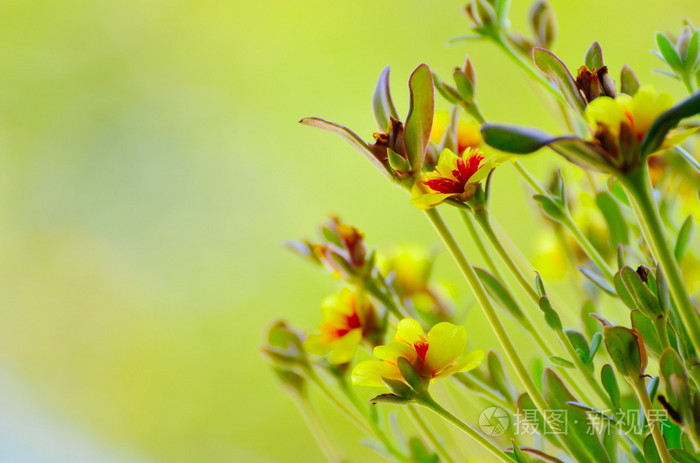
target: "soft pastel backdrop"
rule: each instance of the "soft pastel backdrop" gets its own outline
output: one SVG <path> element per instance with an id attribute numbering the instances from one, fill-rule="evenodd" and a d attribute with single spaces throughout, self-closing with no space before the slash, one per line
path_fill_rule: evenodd
<path id="1" fill-rule="evenodd" d="M 309 236 L 328 212 L 336 212 L 364 230 L 372 246 L 414 242 L 435 245 L 434 235 L 401 191 L 389 187 L 368 163 L 338 139 L 295 123 L 301 116 L 318 115 L 346 123 L 368 137 L 374 129 L 369 100 L 378 71 L 389 64 L 400 112 L 406 109 L 405 79 L 412 68 L 424 61 L 444 75 L 470 52 L 479 73 L 479 94 L 486 114 L 496 119 L 553 125 L 517 69 L 485 43 L 445 47 L 446 38 L 467 32 L 461 1 L 393 0 L 199 1 L 3 0 L 0 6 L 0 353 L 0 463 L 109 462 L 239 462 L 322 461 L 291 402 L 281 393 L 257 352 L 262 329 L 272 317 L 285 317 L 309 329 L 318 321 L 318 300 L 335 287 L 320 274 L 281 248 L 284 238 Z M 570 65 L 578 65 L 589 43 L 599 39 L 615 72 L 625 63 L 636 69 L 643 80 L 671 87 L 670 82 L 649 71 L 658 64 L 651 54 L 654 30 L 677 30 L 683 17 L 700 22 L 697 0 L 592 0 L 585 2 L 553 1 L 562 35 L 555 49 Z M 495 212 L 525 251 L 532 252 L 533 209 L 523 205 L 525 190 L 507 168 L 496 181 Z M 344 433 L 340 441 L 347 454 L 364 462 L 374 457 L 355 446 L 358 435 L 329 412 L 331 427 Z M 494 344 L 475 316 L 470 330 L 485 347 Z M 514 0 L 514 24 L 522 28 L 529 2 Z M 439 270 L 446 276 L 454 269 L 442 258 Z M 541 173 L 542 159 L 527 162 Z"/>

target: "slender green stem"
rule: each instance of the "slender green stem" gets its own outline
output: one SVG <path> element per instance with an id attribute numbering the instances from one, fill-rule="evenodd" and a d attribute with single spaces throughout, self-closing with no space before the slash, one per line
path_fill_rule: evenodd
<path id="1" fill-rule="evenodd" d="M 552 416 L 546 413 L 548 409 L 547 403 L 531 378 L 513 343 L 483 287 L 475 271 L 467 259 L 453 235 L 437 210 L 433 208 L 426 211 L 425 213 L 444 243 L 474 294 L 499 342 L 503 349 L 505 355 L 513 367 L 518 377 L 541 414 L 545 417 Z M 578 453 L 569 441 L 567 436 L 557 435 L 563 446 L 573 454 Z"/>
<path id="2" fill-rule="evenodd" d="M 586 253 L 601 271 L 608 281 L 612 281 L 614 273 L 607 263 L 594 246 L 583 233 L 573 219 L 568 211 L 564 211 L 566 218 L 563 223 Z"/>
<path id="3" fill-rule="evenodd" d="M 687 329 L 687 333 L 696 352 L 700 352 L 700 317 L 693 305 L 684 282 L 678 263 L 664 234 L 661 219 L 654 200 L 649 177 L 648 167 L 645 162 L 641 167 L 620 179 L 632 201 L 645 238 L 655 258 L 659 262 L 668 281 L 670 290 L 681 318 Z"/>
<path id="4" fill-rule="evenodd" d="M 662 351 L 670 346 L 670 342 L 668 334 L 668 323 L 666 317 L 661 316 L 661 317 L 654 319 L 653 323 L 658 334 L 661 345 Z"/>
<path id="5" fill-rule="evenodd" d="M 466 227 L 472 241 L 476 247 L 480 255 L 491 272 L 495 276 L 503 282 L 503 278 L 495 262 L 486 248 L 481 237 L 478 233 L 476 228 L 473 223 L 473 220 L 468 212 L 464 210 L 460 210 L 460 214 Z"/>
<path id="6" fill-rule="evenodd" d="M 330 402 L 340 411 L 355 425 L 364 432 L 370 434 L 372 433 L 372 429 L 341 401 L 336 396 L 310 367 L 307 371 L 308 376 L 312 381 L 323 393 Z"/>
<path id="7" fill-rule="evenodd" d="M 399 461 L 404 462 L 408 461 L 407 457 L 399 450 L 395 446 L 382 428 L 376 408 L 372 407 L 368 407 L 366 403 L 362 403 L 352 389 L 344 379 L 339 380 L 339 386 L 346 396 L 359 412 L 363 415 L 370 425 L 374 434 L 381 442 L 387 451 Z"/>
<path id="8" fill-rule="evenodd" d="M 568 219 L 561 223 L 567 228 L 592 261 L 597 265 L 607 279 L 612 281 L 613 277 L 613 272 L 605 260 L 593 245 L 583 233 L 575 222 L 571 217 L 568 211 L 564 211 Z M 547 195 L 547 192 L 541 187 L 537 181 L 521 163 L 516 160 L 512 163 L 516 169 L 535 192 L 540 195 Z"/>
<path id="9" fill-rule="evenodd" d="M 431 443 L 435 450 L 441 455 L 445 462 L 452 463 L 455 461 L 428 425 L 415 407 L 411 406 L 407 407 L 409 415 L 410 415 L 418 427 Z"/>
<path id="10" fill-rule="evenodd" d="M 432 399 L 433 398 L 426 393 L 419 397 L 418 403 L 430 409 L 450 422 L 461 430 L 477 443 L 488 451 L 499 461 L 506 463 L 512 463 L 512 460 L 504 452 L 473 428 L 455 416 Z"/>
<path id="11" fill-rule="evenodd" d="M 517 266 L 496 236 L 491 225 L 486 211 L 476 214 L 476 219 L 489 239 L 492 245 L 521 286 L 533 301 L 535 305 L 539 305 L 539 296 Z M 608 400 L 608 396 L 595 379 L 590 371 L 582 362 L 570 341 L 563 331 L 558 331 L 557 336 L 569 356 L 583 376 L 588 384 L 592 386 L 597 395 L 605 404 Z M 553 356 L 554 352 L 543 338 L 540 332 L 534 328 L 528 314 L 524 312 L 526 318 L 522 324 L 545 354 L 549 357 Z M 566 377 L 568 383 L 583 400 L 591 401 L 591 398 L 586 390 L 580 386 L 567 370 L 562 370 L 562 375 Z"/>
<path id="12" fill-rule="evenodd" d="M 296 401 L 300 410 L 306 421 L 308 426 L 325 456 L 328 461 L 332 463 L 341 463 L 344 461 L 340 456 L 326 432 L 317 415 L 308 400 L 302 397 L 298 397 Z"/>
<path id="13" fill-rule="evenodd" d="M 513 405 L 502 398 L 499 393 L 490 388 L 489 386 L 483 383 L 473 376 L 471 377 L 463 373 L 459 373 L 452 376 L 452 378 L 463 386 L 476 394 L 498 406 L 511 412 L 515 412 Z"/>
<path id="14" fill-rule="evenodd" d="M 645 387 L 643 378 L 628 381 L 633 389 L 641 405 L 648 422 L 654 442 L 662 462 L 665 463 L 673 463 L 661 430 L 659 423 L 652 419 L 651 412 L 653 408 L 651 401 Z"/>

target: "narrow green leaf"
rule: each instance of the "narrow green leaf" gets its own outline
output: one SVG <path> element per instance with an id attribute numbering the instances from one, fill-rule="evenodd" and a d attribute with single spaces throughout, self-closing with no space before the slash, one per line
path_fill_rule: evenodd
<path id="1" fill-rule="evenodd" d="M 605 364 L 601 369 L 601 382 L 609 397 L 614 410 L 618 410 L 620 407 L 620 390 L 612 366 L 609 364 Z"/>
<path id="2" fill-rule="evenodd" d="M 633 328 L 634 328 L 641 333 L 644 339 L 646 347 L 651 351 L 655 353 L 660 353 L 662 349 L 660 341 L 655 327 L 651 319 L 638 310 L 633 310 L 630 314 L 631 321 Z"/>
<path id="3" fill-rule="evenodd" d="M 647 393 L 653 403 L 654 399 L 655 400 L 656 395 L 659 386 L 660 380 L 658 376 L 655 376 L 649 381 L 646 387 Z"/>
<path id="4" fill-rule="evenodd" d="M 597 273 L 583 266 L 579 266 L 578 269 L 585 277 L 593 283 L 599 288 L 611 296 L 615 296 L 616 294 L 615 290 L 605 278 Z"/>
<path id="5" fill-rule="evenodd" d="M 691 242 L 694 225 L 693 217 L 691 213 L 685 220 L 682 225 L 675 243 L 674 254 L 677 261 L 680 262 L 684 256 Z"/>
<path id="6" fill-rule="evenodd" d="M 676 463 L 700 463 L 700 459 L 697 458 L 688 452 L 681 449 L 676 448 L 668 450 Z"/>
<path id="7" fill-rule="evenodd" d="M 697 92 L 682 102 L 678 104 L 659 116 L 653 123 L 643 140 L 641 150 L 643 156 L 647 156 L 653 153 L 661 146 L 668 132 L 674 128 L 683 119 L 694 116 L 700 112 L 700 92 Z"/>
<path id="8" fill-rule="evenodd" d="M 623 283 L 629 294 L 634 302 L 634 308 L 639 310 L 650 318 L 654 318 L 662 313 L 661 307 L 657 298 L 649 288 L 642 280 L 639 274 L 629 267 L 623 267 L 619 272 Z"/>
<path id="9" fill-rule="evenodd" d="M 536 66 L 545 74 L 550 78 L 559 89 L 570 106 L 579 113 L 583 114 L 587 103 L 579 90 L 571 74 L 563 62 L 550 51 L 540 48 L 533 48 L 533 58 Z"/>
<path id="10" fill-rule="evenodd" d="M 546 296 L 546 292 L 543 281 L 539 272 L 534 272 L 536 273 L 535 282 L 535 286 L 539 297 L 543 297 Z"/>
<path id="11" fill-rule="evenodd" d="M 514 391 L 512 383 L 508 375 L 501 359 L 499 355 L 496 351 L 490 350 L 487 355 L 487 364 L 491 381 L 498 391 L 509 401 L 514 401 Z"/>
<path id="12" fill-rule="evenodd" d="M 570 361 L 558 356 L 550 356 L 549 359 L 551 363 L 557 366 L 565 368 L 573 369 L 575 368 L 575 364 Z"/>
<path id="13" fill-rule="evenodd" d="M 664 60 L 672 70 L 678 73 L 682 72 L 683 68 L 681 59 L 671 40 L 663 33 L 656 33 L 656 39 L 657 45 Z"/>
<path id="14" fill-rule="evenodd" d="M 379 130 L 383 132 L 387 130 L 390 125 L 390 117 L 399 120 L 399 117 L 392 100 L 390 88 L 390 68 L 388 65 L 381 73 L 377 82 L 373 96 L 373 106 L 375 118 L 377 122 Z"/>
<path id="15" fill-rule="evenodd" d="M 409 80 L 410 100 L 410 106 L 405 127 L 405 139 L 406 151 L 412 168 L 416 171 L 421 171 L 432 128 L 434 112 L 434 94 L 432 73 L 427 65 L 421 64 L 412 74 Z"/>
<path id="16" fill-rule="evenodd" d="M 461 101 L 461 97 L 459 93 L 455 88 L 441 80 L 437 74 L 433 73 L 433 82 L 434 86 L 443 97 L 446 100 L 451 104 L 457 104 Z"/>
<path id="17" fill-rule="evenodd" d="M 413 463 L 439 463 L 440 460 L 437 454 L 428 450 L 420 439 L 414 437 L 409 440 L 409 446 L 411 453 Z"/>
<path id="18" fill-rule="evenodd" d="M 694 73 L 700 61 L 700 30 L 696 30 L 689 41 L 686 51 L 686 55 L 684 61 L 684 69 L 686 73 Z"/>
<path id="19" fill-rule="evenodd" d="M 562 325 L 561 320 L 557 312 L 553 308 L 547 296 L 542 296 L 539 301 L 539 307 L 544 313 L 545 320 L 549 327 L 556 331 L 562 330 Z"/>
<path id="20" fill-rule="evenodd" d="M 629 243 L 628 225 L 621 211 L 618 203 L 610 193 L 606 191 L 602 191 L 597 194 L 596 199 L 597 206 L 602 212 L 610 231 L 611 239 L 612 243 L 625 245 Z"/>
<path id="21" fill-rule="evenodd" d="M 533 197 L 540 205 L 545 215 L 554 220 L 558 222 L 564 221 L 568 217 L 562 206 L 555 201 L 555 199 L 550 196 L 546 195 L 534 195 Z"/>
<path id="22" fill-rule="evenodd" d="M 602 342 L 602 335 L 600 332 L 596 332 L 592 337 L 588 357 L 585 363 L 592 364 L 594 358 Z"/>
<path id="23" fill-rule="evenodd" d="M 546 146 L 557 138 L 537 129 L 523 127 L 510 125 L 486 123 L 482 125 L 481 132 L 485 142 L 492 147 L 505 152 L 516 154 L 530 154 Z"/>
<path id="24" fill-rule="evenodd" d="M 387 168 L 375 155 L 368 144 L 363 141 L 359 136 L 349 129 L 340 125 L 320 118 L 312 117 L 308 117 L 300 120 L 301 124 L 322 129 L 340 136 L 354 148 L 363 155 L 379 170 L 389 179 L 393 181 L 393 177 L 391 173 Z"/>
<path id="25" fill-rule="evenodd" d="M 595 41 L 590 47 L 587 51 L 585 57 L 585 65 L 591 70 L 602 67 L 604 65 L 602 49 L 599 42 Z"/>
<path id="26" fill-rule="evenodd" d="M 483 268 L 475 267 L 475 270 L 479 278 L 489 294 L 494 300 L 498 301 L 503 308 L 512 316 L 517 320 L 523 320 L 524 316 L 522 311 L 518 304 L 503 283 L 490 273 Z"/>

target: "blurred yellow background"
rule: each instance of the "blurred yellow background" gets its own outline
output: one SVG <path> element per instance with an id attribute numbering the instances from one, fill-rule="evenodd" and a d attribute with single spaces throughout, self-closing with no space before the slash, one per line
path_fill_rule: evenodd
<path id="1" fill-rule="evenodd" d="M 263 326 L 273 317 L 283 317 L 309 329 L 319 321 L 319 300 L 334 289 L 333 283 L 282 248 L 283 239 L 310 236 L 329 211 L 365 230 L 371 246 L 416 242 L 435 246 L 435 236 L 401 191 L 389 187 L 368 163 L 337 138 L 295 123 L 301 116 L 320 116 L 343 123 L 368 137 L 374 129 L 370 100 L 377 74 L 389 64 L 399 112 L 406 113 L 406 78 L 415 66 L 424 61 L 444 76 L 470 53 L 479 72 L 479 96 L 486 114 L 494 119 L 555 127 L 516 68 L 485 43 L 445 47 L 447 38 L 468 32 L 461 1 L 394 0 L 196 1 L 5 0 L 0 3 L 0 389 L 0 462 L 272 462 L 321 461 L 321 456 L 292 403 L 282 394 L 257 351 Z M 659 64 L 650 52 L 655 30 L 677 31 L 683 17 L 700 22 L 697 0 L 558 1 L 553 1 L 561 33 L 555 50 L 571 67 L 578 66 L 590 42 L 599 40 L 615 75 L 623 63 L 631 65 L 643 80 L 683 93 L 664 78 L 649 72 Z M 525 250 L 531 250 L 532 209 L 524 206 L 525 190 L 507 169 L 496 180 L 495 212 Z M 341 447 L 358 462 L 376 458 L 355 444 L 359 436 L 329 412 L 331 427 L 342 432 Z M 513 24 L 523 30 L 529 2 L 513 0 Z M 486 346 L 494 344 L 486 332 L 475 336 Z M 538 173 L 540 160 L 528 161 Z M 453 270 L 446 258 L 443 272 Z"/>

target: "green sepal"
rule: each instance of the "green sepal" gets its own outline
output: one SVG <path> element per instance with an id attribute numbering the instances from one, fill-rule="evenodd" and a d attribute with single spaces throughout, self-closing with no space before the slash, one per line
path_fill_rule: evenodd
<path id="1" fill-rule="evenodd" d="M 402 381 L 394 380 L 387 378 L 382 378 L 382 381 L 393 394 L 399 397 L 406 398 L 414 398 L 416 394 L 411 387 Z"/>
<path id="2" fill-rule="evenodd" d="M 374 397 L 369 400 L 372 404 L 383 403 L 391 404 L 396 405 L 406 405 L 417 402 L 411 398 L 400 397 L 394 394 L 387 393 L 385 394 L 381 394 Z"/>
<path id="3" fill-rule="evenodd" d="M 373 96 L 373 108 L 379 131 L 386 132 L 390 125 L 391 117 L 399 121 L 399 116 L 392 100 L 389 81 L 390 73 L 390 68 L 388 65 L 381 73 L 377 82 Z"/>
<path id="4" fill-rule="evenodd" d="M 636 381 L 640 376 L 644 374 L 647 362 L 646 351 L 640 334 L 635 330 L 620 326 L 613 326 L 611 327 L 604 327 L 603 332 L 604 339 L 607 350 L 615 366 L 621 375 Z"/>
<path id="5" fill-rule="evenodd" d="M 432 128 L 434 113 L 434 94 L 432 73 L 427 65 L 422 64 L 414 70 L 409 80 L 410 101 L 409 112 L 406 120 L 404 137 L 406 150 L 411 167 L 416 171 L 421 171 Z"/>
<path id="6" fill-rule="evenodd" d="M 621 92 L 632 96 L 637 92 L 640 86 L 640 83 L 636 75 L 632 69 L 629 66 L 625 65 L 622 67 L 620 80 L 621 82 Z"/>
<path id="7" fill-rule="evenodd" d="M 533 48 L 533 59 L 536 66 L 545 74 L 550 78 L 559 89 L 569 105 L 578 113 L 583 114 L 587 103 L 579 90 L 574 79 L 565 64 L 555 55 L 549 51 L 541 48 Z"/>
<path id="8" fill-rule="evenodd" d="M 389 164 L 394 171 L 404 172 L 408 172 L 412 169 L 407 159 L 394 151 L 391 148 L 387 147 L 387 155 Z"/>
<path id="9" fill-rule="evenodd" d="M 415 370 L 413 366 L 406 358 L 401 357 L 397 359 L 397 364 L 402 375 L 408 384 L 418 395 L 427 389 L 427 385 L 425 380 L 421 378 L 417 371 Z"/>
<path id="10" fill-rule="evenodd" d="M 594 41 L 587 51 L 585 55 L 585 64 L 588 68 L 592 70 L 604 66 L 603 54 L 602 49 L 598 41 Z"/>

